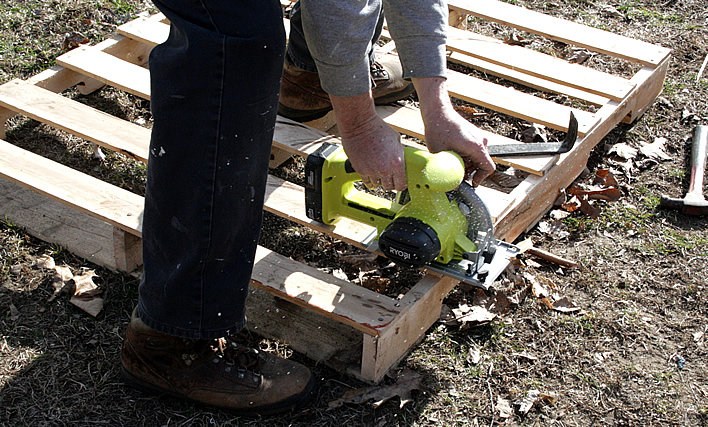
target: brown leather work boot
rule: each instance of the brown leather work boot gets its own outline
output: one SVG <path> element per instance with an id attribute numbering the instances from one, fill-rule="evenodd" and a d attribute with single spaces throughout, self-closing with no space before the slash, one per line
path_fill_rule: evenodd
<path id="1" fill-rule="evenodd" d="M 280 95 L 279 114 L 284 117 L 298 121 L 307 121 L 314 120 L 323 116 L 333 108 L 328 95 L 322 88 L 318 74 L 306 71 L 292 64 L 286 55 Z M 390 54 L 383 54 L 370 68 L 370 74 L 372 81 L 372 92 L 376 105 L 382 105 L 394 102 L 405 98 L 414 92 L 414 87 L 412 83 L 403 79 L 402 67 L 397 56 Z"/>
<path id="2" fill-rule="evenodd" d="M 303 365 L 265 353 L 239 346 L 224 339 L 214 340 L 192 340 L 175 337 L 154 331 L 142 322 L 134 313 L 126 333 L 122 350 L 122 377 L 127 384 L 146 391 L 168 394 L 177 397 L 226 409 L 242 415 L 266 415 L 290 410 L 303 405 L 312 397 L 315 381 L 310 371 Z"/>

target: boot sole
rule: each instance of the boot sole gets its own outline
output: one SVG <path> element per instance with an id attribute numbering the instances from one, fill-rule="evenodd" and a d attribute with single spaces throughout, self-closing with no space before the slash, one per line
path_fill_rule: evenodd
<path id="1" fill-rule="evenodd" d="M 300 122 L 306 122 L 318 119 L 325 116 L 328 112 L 332 110 L 332 107 L 316 110 L 300 110 L 291 108 L 279 103 L 278 110 L 278 114 L 289 119 Z M 415 92 L 415 87 L 411 84 L 400 91 L 390 93 L 374 99 L 375 105 L 385 105 L 393 103 L 403 99 L 407 97 Z"/>
<path id="2" fill-rule="evenodd" d="M 295 410 L 304 406 L 313 398 L 316 390 L 316 382 L 313 374 L 302 393 L 276 403 L 259 407 L 237 408 L 224 407 L 195 400 L 175 392 L 157 387 L 152 384 L 142 380 L 132 374 L 123 366 L 121 366 L 121 377 L 123 382 L 127 385 L 141 391 L 148 393 L 162 395 L 168 395 L 180 399 L 203 405 L 214 407 L 225 410 L 236 415 L 250 417 L 255 417 L 267 415 L 272 415 Z"/>

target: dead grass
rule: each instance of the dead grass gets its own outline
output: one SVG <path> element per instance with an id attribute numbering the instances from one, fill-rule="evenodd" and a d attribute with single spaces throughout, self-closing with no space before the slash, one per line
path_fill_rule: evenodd
<path id="1" fill-rule="evenodd" d="M 701 0 L 668 1 L 516 1 L 527 7 L 672 48 L 674 59 L 661 97 L 637 123 L 615 128 L 592 154 L 588 169 L 613 168 L 623 193 L 620 202 L 599 204 L 603 214 L 595 220 L 576 212 L 561 222 L 566 237 L 543 232 L 538 226 L 526 234 L 541 247 L 581 263 L 579 268 L 566 269 L 534 259 L 523 271 L 549 284 L 583 310 L 568 315 L 548 309 L 540 299 L 529 296 L 511 311 L 489 324 L 460 327 L 437 323 L 401 365 L 422 373 L 424 390 L 414 394 L 415 400 L 400 409 L 396 398 L 377 409 L 364 404 L 328 410 L 328 403 L 362 384 L 292 353 L 292 357 L 310 366 L 322 381 L 315 402 L 297 414 L 261 419 L 246 419 L 172 399 L 146 395 L 121 385 L 118 372 L 122 332 L 137 298 L 137 279 L 98 268 L 98 281 L 107 294 L 104 312 L 97 320 L 84 314 L 63 298 L 47 302 L 53 291 L 50 276 L 32 266 L 37 257 L 47 253 L 76 272 L 92 265 L 58 247 L 32 238 L 6 218 L 0 226 L 0 424 L 36 426 L 89 425 L 163 426 L 222 425 L 323 426 L 346 425 L 442 425 L 637 426 L 652 425 L 695 426 L 708 424 L 708 313 L 705 308 L 708 265 L 708 220 L 656 209 L 660 194 L 682 195 L 688 187 L 688 140 L 695 124 L 708 124 L 708 71 L 697 84 L 695 76 L 708 51 L 708 13 Z M 0 82 L 27 77 L 53 64 L 67 33 L 78 32 L 95 42 L 150 4 L 142 0 L 40 1 L 12 0 L 0 4 Z M 8 141 L 56 159 L 140 194 L 143 190 L 144 168 L 115 156 L 102 164 L 92 158 L 89 144 L 20 117 L 9 122 Z M 331 269 L 352 267 L 340 262 L 341 254 L 351 249 L 279 218 L 268 215 L 263 245 L 280 247 L 308 262 Z M 603 149 L 605 144 L 651 142 L 659 136 L 667 138 L 668 161 L 648 163 L 627 175 Z M 130 120 L 143 120 L 149 125 L 149 104 L 111 90 L 104 90 L 81 100 L 99 104 Z M 545 395 L 525 414 L 519 413 L 516 403 L 534 389 Z M 459 288 L 444 301 L 452 309 L 473 298 L 473 291 Z M 621 75 L 631 71 L 598 54 L 592 65 Z M 513 134 L 519 126 L 493 114 L 483 124 Z M 289 356 L 288 346 L 247 335 L 252 343 Z M 280 175 L 298 180 L 298 164 L 279 169 Z M 539 48 L 564 54 L 564 46 L 537 41 Z M 490 34 L 503 30 L 471 20 L 468 24 Z M 516 411 L 507 418 L 499 417 L 505 401 Z M 412 280 L 404 275 L 396 284 Z"/>

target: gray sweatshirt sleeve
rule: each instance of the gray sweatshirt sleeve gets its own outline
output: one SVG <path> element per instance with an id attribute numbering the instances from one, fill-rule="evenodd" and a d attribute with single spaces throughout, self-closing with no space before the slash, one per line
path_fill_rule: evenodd
<path id="1" fill-rule="evenodd" d="M 370 47 L 382 0 L 301 0 L 303 27 L 308 46 L 317 66 L 323 89 L 334 96 L 356 96 L 367 92 L 370 87 L 369 66 L 367 54 Z M 403 67 L 405 78 L 420 77 L 445 76 L 446 65 L 445 50 L 448 8 L 445 0 L 383 0 L 388 27 L 395 41 Z"/>

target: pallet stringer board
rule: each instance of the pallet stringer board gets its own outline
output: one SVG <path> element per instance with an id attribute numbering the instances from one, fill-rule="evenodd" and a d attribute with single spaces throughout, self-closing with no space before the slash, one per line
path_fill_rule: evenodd
<path id="1" fill-rule="evenodd" d="M 413 346 L 419 343 L 424 337 L 427 330 L 439 319 L 443 300 L 454 288 L 459 282 L 449 277 L 439 277 L 429 274 L 427 277 L 417 283 L 399 303 L 404 309 L 396 318 L 394 322 L 390 324 L 377 336 L 364 336 L 364 342 L 362 360 L 362 375 L 367 378 L 373 378 L 375 382 L 379 382 L 392 366 L 396 366 Z"/>

